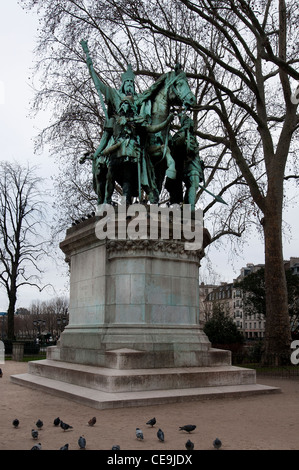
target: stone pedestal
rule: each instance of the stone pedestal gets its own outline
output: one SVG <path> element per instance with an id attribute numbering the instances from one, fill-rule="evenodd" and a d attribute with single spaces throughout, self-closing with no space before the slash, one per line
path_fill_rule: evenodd
<path id="1" fill-rule="evenodd" d="M 5 362 L 5 347 L 4 342 L 0 340 L 0 364 L 4 364 Z"/>
<path id="2" fill-rule="evenodd" d="M 95 228 L 99 219 L 95 217 L 67 230 L 66 239 L 60 245 L 70 266 L 70 319 L 57 346 L 48 348 L 47 360 L 29 363 L 29 373 L 24 376 L 13 376 L 12 380 L 34 388 L 40 387 L 51 393 L 67 396 L 95 407 L 124 406 L 169 402 L 185 396 L 188 400 L 203 396 L 203 388 L 207 394 L 219 392 L 219 387 L 226 388 L 221 393 L 249 393 L 271 391 L 269 387 L 256 386 L 254 370 L 232 367 L 230 352 L 211 348 L 211 344 L 199 325 L 199 268 L 204 249 L 186 251 L 183 238 L 176 240 L 173 236 L 175 227 L 171 226 L 170 239 L 98 239 Z"/>
<path id="3" fill-rule="evenodd" d="M 184 240 L 129 240 L 99 240 L 96 236 L 95 221 L 69 230 L 66 238 L 60 245 L 70 263 L 70 321 L 63 334 L 59 345 L 60 357 L 62 361 L 102 366 L 106 366 L 110 360 L 109 351 L 123 348 L 143 352 L 143 359 L 138 361 L 142 367 L 172 367 L 208 365 L 210 361 L 208 353 L 210 346 L 209 340 L 199 327 L 199 294 L 198 271 L 203 251 L 184 250 Z"/>
<path id="4" fill-rule="evenodd" d="M 13 341 L 12 356 L 12 360 L 17 361 L 22 361 L 24 356 L 24 343 L 15 341 L 14 343 Z"/>

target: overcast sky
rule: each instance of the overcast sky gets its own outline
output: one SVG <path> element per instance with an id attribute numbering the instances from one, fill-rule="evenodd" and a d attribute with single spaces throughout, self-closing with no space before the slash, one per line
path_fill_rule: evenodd
<path id="1" fill-rule="evenodd" d="M 30 83 L 31 69 L 33 61 L 37 23 L 36 19 L 32 14 L 24 12 L 15 0 L 0 0 L 0 55 L 1 59 L 0 72 L 0 137 L 1 147 L 0 160 L 12 160 L 38 167 L 38 173 L 45 179 L 45 188 L 51 189 L 51 176 L 55 175 L 55 167 L 52 159 L 45 153 L 41 155 L 34 154 L 34 137 L 46 122 L 46 115 L 39 115 L 36 120 L 29 116 L 30 101 L 34 98 Z M 41 293 L 35 288 L 24 287 L 19 289 L 17 307 L 28 307 L 34 300 L 47 300 L 54 296 L 68 294 L 66 270 L 57 268 L 55 263 L 48 260 L 44 268 L 45 272 L 43 276 L 44 284 L 52 283 L 56 290 L 48 288 Z M 5 290 L 0 285 L 0 311 L 6 311 L 8 303 Z M 58 262 L 63 265 L 63 254 Z"/>
<path id="2" fill-rule="evenodd" d="M 42 155 L 34 155 L 33 138 L 46 122 L 47 115 L 41 115 L 35 120 L 29 117 L 30 101 L 33 95 L 30 85 L 31 68 L 33 61 L 37 23 L 36 18 L 30 13 L 25 13 L 15 0 L 0 0 L 0 55 L 1 59 L 0 78 L 0 137 L 1 147 L 0 160 L 15 160 L 25 163 L 29 162 L 40 167 L 40 175 L 49 177 L 46 184 L 51 185 L 50 176 L 55 174 L 55 167 L 53 162 L 46 152 Z M 218 277 L 218 281 L 231 282 L 239 273 L 241 268 L 248 263 L 264 263 L 264 252 L 262 240 L 257 237 L 246 240 L 247 244 L 237 257 L 231 257 L 229 243 L 218 250 L 212 246 L 207 252 L 210 263 Z M 59 269 L 52 263 L 48 261 L 44 278 L 44 283 L 53 283 L 56 290 L 54 294 L 50 288 L 40 294 L 35 288 L 24 288 L 18 292 L 17 307 L 29 307 L 32 301 L 39 300 L 47 300 L 56 295 L 68 294 L 67 279 L 65 275 L 65 269 Z M 284 240 L 284 256 L 287 260 L 292 256 L 299 256 L 299 236 L 298 197 L 293 185 L 294 198 L 293 203 L 284 215 L 286 223 L 286 236 Z M 4 289 L 0 287 L 0 311 L 5 311 L 7 307 L 7 301 Z M 202 278 L 206 281 L 210 279 L 206 261 L 202 261 Z"/>

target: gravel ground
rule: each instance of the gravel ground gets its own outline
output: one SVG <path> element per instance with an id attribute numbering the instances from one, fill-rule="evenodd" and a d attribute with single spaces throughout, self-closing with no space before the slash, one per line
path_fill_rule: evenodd
<path id="1" fill-rule="evenodd" d="M 69 450 L 79 450 L 78 439 L 83 435 L 86 440 L 86 450 L 111 450 L 113 445 L 119 445 L 121 450 L 134 451 L 150 450 L 161 451 L 186 451 L 185 444 L 189 438 L 194 444 L 194 450 L 213 450 L 213 441 L 217 436 L 222 442 L 222 450 L 299 450 L 299 378 L 287 379 L 259 377 L 256 382 L 281 388 L 281 393 L 270 394 L 239 398 L 225 398 L 205 399 L 187 404 L 170 404 L 154 406 L 105 410 L 98 410 L 39 391 L 35 391 L 11 382 L 10 375 L 27 372 L 28 367 L 26 363 L 7 361 L 1 367 L 4 375 L 0 380 L 1 408 L 0 417 L 0 450 L 29 450 L 39 441 L 42 445 L 42 450 L 59 450 L 65 443 L 69 444 Z M 31 436 L 31 431 L 39 418 L 44 422 L 36 442 Z M 64 432 L 60 427 L 55 427 L 53 422 L 56 417 L 71 425 L 72 429 Z M 190 434 L 178 429 L 185 424 L 196 424 L 196 429 Z M 145 437 L 143 441 L 136 440 L 135 427 L 141 428 Z M 160 442 L 157 437 L 157 432 L 160 427 L 164 432 L 166 441 Z M 153 416 L 157 422 L 153 428 L 145 424 Z M 91 427 L 87 421 L 96 416 L 96 424 Z M 12 422 L 17 417 L 21 423 L 15 429 Z"/>

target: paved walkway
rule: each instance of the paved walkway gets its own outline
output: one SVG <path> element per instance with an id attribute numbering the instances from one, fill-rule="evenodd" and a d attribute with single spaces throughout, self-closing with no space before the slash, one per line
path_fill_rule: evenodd
<path id="1" fill-rule="evenodd" d="M 31 436 L 31 430 L 39 418 L 45 423 L 38 439 L 44 450 L 57 450 L 68 442 L 70 450 L 79 450 L 78 439 L 81 434 L 85 436 L 88 450 L 110 450 L 114 444 L 120 445 L 121 450 L 185 450 L 185 444 L 188 438 L 194 442 L 194 450 L 213 450 L 212 442 L 217 436 L 223 441 L 223 450 L 299 450 L 299 378 L 290 379 L 268 378 L 258 377 L 257 383 L 281 388 L 281 393 L 235 398 L 221 398 L 205 399 L 189 403 L 146 406 L 105 410 L 99 410 L 75 403 L 65 398 L 61 398 L 12 383 L 9 375 L 25 373 L 29 366 L 25 363 L 9 361 L 2 365 L 3 376 L 0 380 L 0 414 L 1 418 L 0 435 L 0 450 L 30 450 L 35 442 Z M 73 426 L 72 430 L 64 432 L 61 428 L 57 428 L 52 424 L 56 417 Z M 190 435 L 178 429 L 186 424 L 196 424 L 196 429 Z M 136 427 L 142 428 L 144 435 L 144 441 L 137 441 L 135 434 Z M 165 435 L 165 443 L 158 442 L 157 432 L 160 427 Z M 157 422 L 153 428 L 146 425 L 147 421 L 155 415 Z M 87 421 L 95 415 L 97 419 L 95 426 L 90 428 Z M 20 422 L 19 428 L 15 429 L 12 424 L 13 418 L 18 418 Z"/>

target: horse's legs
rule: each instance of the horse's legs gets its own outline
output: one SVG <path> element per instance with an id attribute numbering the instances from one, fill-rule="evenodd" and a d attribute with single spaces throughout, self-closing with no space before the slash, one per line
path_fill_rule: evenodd
<path id="1" fill-rule="evenodd" d="M 104 199 L 104 203 L 109 204 L 111 204 L 112 200 L 112 197 L 115 186 L 114 175 L 111 166 L 109 166 L 108 169 L 106 177 L 106 180 L 104 193 L 105 197 Z"/>
<path id="2" fill-rule="evenodd" d="M 150 203 L 154 204 L 158 204 L 159 200 L 159 191 L 155 188 L 150 188 L 150 190 L 148 192 L 148 196 Z"/>
<path id="3" fill-rule="evenodd" d="M 191 212 L 195 212 L 196 195 L 199 183 L 199 177 L 195 176 L 191 176 L 189 181 L 187 182 L 186 183 L 186 191 L 185 195 L 184 202 L 190 204 L 191 206 Z"/>
<path id="4" fill-rule="evenodd" d="M 98 200 L 97 199 L 98 204 L 102 204 L 105 198 L 105 192 L 107 176 L 107 167 L 104 167 L 104 165 L 101 165 L 98 169 L 97 173 L 94 177 L 94 184 Z"/>
<path id="5" fill-rule="evenodd" d="M 130 182 L 126 181 L 125 181 L 123 185 L 123 195 L 126 199 L 126 203 L 127 205 L 131 204 L 132 200 L 132 195 Z"/>
<path id="6" fill-rule="evenodd" d="M 101 173 L 99 177 L 98 187 L 99 189 L 99 193 L 102 201 L 104 200 L 105 196 L 106 185 L 107 175 L 107 169 L 106 167 L 101 169 Z"/>
<path id="7" fill-rule="evenodd" d="M 169 192 L 170 200 L 170 204 L 180 204 L 183 200 L 183 193 L 182 180 L 178 175 L 178 179 L 173 180 L 167 177 L 165 183 L 165 189 Z"/>
<path id="8" fill-rule="evenodd" d="M 176 177 L 176 173 L 175 162 L 171 155 L 169 147 L 167 146 L 166 148 L 166 152 L 165 156 L 167 164 L 166 176 L 170 178 L 171 179 L 175 179 Z M 162 149 L 163 154 L 165 146 L 163 144 Z"/>
<path id="9" fill-rule="evenodd" d="M 122 186 L 123 194 L 126 198 L 126 204 L 131 204 L 132 202 L 133 195 L 134 189 L 134 182 L 136 177 L 138 178 L 137 174 L 137 170 L 136 163 L 126 162 L 125 162 L 123 166 L 123 184 Z M 138 186 L 138 181 L 137 184 Z"/>

